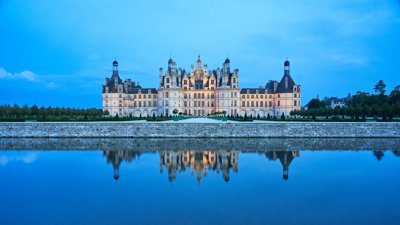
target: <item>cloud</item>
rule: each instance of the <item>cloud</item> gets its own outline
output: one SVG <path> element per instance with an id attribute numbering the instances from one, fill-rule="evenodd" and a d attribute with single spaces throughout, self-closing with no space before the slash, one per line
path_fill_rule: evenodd
<path id="1" fill-rule="evenodd" d="M 53 82 L 48 82 L 50 83 L 47 83 L 46 87 L 51 89 L 56 88 L 59 86 L 59 85 Z"/>
<path id="2" fill-rule="evenodd" d="M 15 162 L 22 162 L 28 164 L 33 163 L 37 158 L 37 154 L 33 153 L 22 156 L 14 156 L 16 157 L 10 156 L 0 156 L 0 164 L 1 166 L 5 166 L 9 163 L 14 161 Z"/>
<path id="3" fill-rule="evenodd" d="M 364 65 L 368 63 L 368 61 L 367 57 L 361 56 L 356 56 L 340 55 L 336 55 L 332 57 L 332 60 L 337 63 L 342 64 L 359 65 Z"/>
<path id="4" fill-rule="evenodd" d="M 11 79 L 24 79 L 30 81 L 36 81 L 38 76 L 34 73 L 30 71 L 26 70 L 19 73 L 15 73 L 7 72 L 4 68 L 0 67 L 0 78 Z"/>

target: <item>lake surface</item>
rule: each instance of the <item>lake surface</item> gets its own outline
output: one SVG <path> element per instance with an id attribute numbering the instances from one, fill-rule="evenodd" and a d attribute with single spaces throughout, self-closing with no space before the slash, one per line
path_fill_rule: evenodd
<path id="1" fill-rule="evenodd" d="M 28 139 L 0 139 L 0 224 L 186 224 L 400 224 L 400 140 L 396 139 L 217 139 Z"/>

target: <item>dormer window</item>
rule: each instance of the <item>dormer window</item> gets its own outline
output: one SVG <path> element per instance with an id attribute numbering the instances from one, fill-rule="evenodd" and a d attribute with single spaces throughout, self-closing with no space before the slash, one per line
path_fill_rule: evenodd
<path id="1" fill-rule="evenodd" d="M 170 81 L 170 79 L 168 78 L 166 78 L 166 83 L 169 83 Z"/>

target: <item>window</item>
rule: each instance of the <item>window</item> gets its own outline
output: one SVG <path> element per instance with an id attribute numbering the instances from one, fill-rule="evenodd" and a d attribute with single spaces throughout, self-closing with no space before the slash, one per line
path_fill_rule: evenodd
<path id="1" fill-rule="evenodd" d="M 297 102 L 298 101 L 294 100 L 294 106 L 297 106 Z"/>
<path id="2" fill-rule="evenodd" d="M 269 107 L 272 107 L 272 101 L 269 101 Z"/>
<path id="3" fill-rule="evenodd" d="M 251 101 L 251 107 L 254 107 L 254 101 Z"/>
<path id="4" fill-rule="evenodd" d="M 260 102 L 260 107 L 263 107 L 263 101 Z"/>
<path id="5" fill-rule="evenodd" d="M 167 92 L 165 92 L 165 98 L 169 98 L 169 93 Z"/>
<path id="6" fill-rule="evenodd" d="M 188 83 L 186 79 L 184 81 L 184 85 L 188 85 L 186 84 Z"/>
<path id="7" fill-rule="evenodd" d="M 280 101 L 278 101 L 277 104 L 277 106 L 280 106 Z"/>
<path id="8" fill-rule="evenodd" d="M 297 94 L 294 94 L 294 98 L 297 98 Z"/>
<path id="9" fill-rule="evenodd" d="M 236 83 L 236 78 L 233 78 L 233 83 Z"/>
<path id="10" fill-rule="evenodd" d="M 214 84 L 214 80 L 212 78 L 211 83 L 213 86 Z"/>
<path id="11" fill-rule="evenodd" d="M 166 83 L 169 83 L 170 81 L 170 79 L 168 78 L 166 78 Z"/>

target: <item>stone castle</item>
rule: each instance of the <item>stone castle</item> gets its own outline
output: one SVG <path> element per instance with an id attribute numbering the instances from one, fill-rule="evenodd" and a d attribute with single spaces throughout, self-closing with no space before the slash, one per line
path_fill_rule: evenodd
<path id="1" fill-rule="evenodd" d="M 284 61 L 284 73 L 280 82 L 273 80 L 268 81 L 265 86 L 258 88 L 239 88 L 239 69 L 231 70 L 229 58 L 224 61 L 222 69 L 209 70 L 208 66 L 202 63 L 200 56 L 198 56 L 196 69 L 192 64 L 190 72 L 180 68 L 177 70 L 175 61 L 169 58 L 167 70 L 159 69 L 159 88 L 142 88 L 139 83 L 128 79 L 121 81 L 118 70 L 118 62 L 114 60 L 112 76 L 106 79 L 102 89 L 102 100 L 103 111 L 108 111 L 109 115 L 125 117 L 130 116 L 138 117 L 175 115 L 179 113 L 194 116 L 204 116 L 218 114 L 233 116 L 265 117 L 269 116 L 288 116 L 291 110 L 300 110 L 301 100 L 301 86 L 295 83 L 290 74 L 290 61 Z"/>

